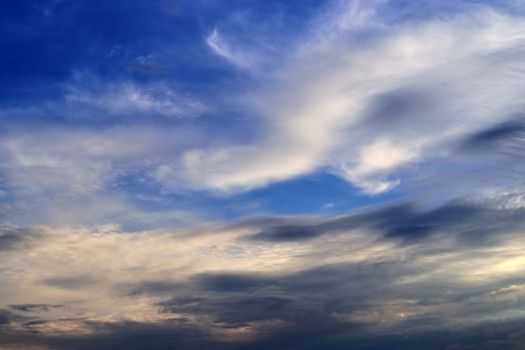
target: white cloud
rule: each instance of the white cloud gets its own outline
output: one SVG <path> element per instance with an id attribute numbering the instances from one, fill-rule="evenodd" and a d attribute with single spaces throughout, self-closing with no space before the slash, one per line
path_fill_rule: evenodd
<path id="1" fill-rule="evenodd" d="M 75 111 L 82 113 L 88 112 L 93 113 L 93 107 L 100 112 L 116 116 L 140 115 L 138 116 L 158 115 L 166 117 L 194 117 L 206 111 L 206 107 L 198 101 L 183 96 L 172 88 L 164 84 L 149 85 L 145 84 L 140 85 L 130 81 L 114 82 L 105 82 L 90 75 L 78 73 L 65 87 L 66 108 L 72 108 L 68 111 L 73 115 Z"/>
<path id="2" fill-rule="evenodd" d="M 118 199 L 116 204 L 100 194 L 119 177 L 140 173 L 148 182 L 151 178 L 173 191 L 202 189 L 227 193 L 249 189 L 292 178 L 322 169 L 340 176 L 370 194 L 383 193 L 402 183 L 405 169 L 438 157 L 446 158 L 453 152 L 452 146 L 463 137 L 503 121 L 523 109 L 525 59 L 525 19 L 476 6 L 474 12 L 422 21 L 382 22 L 380 15 L 383 1 L 344 2 L 312 21 L 311 31 L 281 50 L 287 52 L 275 59 L 272 39 L 281 33 L 257 32 L 257 46 L 243 45 L 245 38 L 231 40 L 216 29 L 207 39 L 208 45 L 218 54 L 235 64 L 250 69 L 249 77 L 257 88 L 231 98 L 244 115 L 248 115 L 258 133 L 254 138 L 240 142 L 218 133 L 210 133 L 180 126 L 152 125 L 117 126 L 111 122 L 100 128 L 74 127 L 8 130 L 0 142 L 1 170 L 6 189 L 12 188 L 29 202 L 48 203 L 60 198 L 62 205 L 53 212 L 67 207 L 65 199 L 77 196 L 93 196 L 93 202 L 105 203 L 117 213 L 128 207 Z M 193 116 L 214 109 L 161 84 L 140 84 L 127 81 L 105 81 L 87 74 L 78 74 L 64 86 L 64 99 L 60 102 L 0 111 L 14 117 L 33 113 L 37 116 L 57 115 L 71 120 L 107 117 L 134 121 L 157 117 Z M 259 64 L 277 60 L 264 71 Z M 71 209 L 71 218 L 79 217 L 77 210 Z"/>
<path id="3" fill-rule="evenodd" d="M 380 174 L 384 171 L 401 166 L 405 163 L 415 160 L 416 149 L 405 149 L 401 146 L 394 145 L 386 140 L 379 140 L 374 143 L 365 146 L 360 149 L 355 166 L 348 166 L 344 163 L 341 167 L 341 173 L 344 178 L 351 182 L 359 184 L 367 193 L 374 194 L 388 191 L 400 183 L 399 179 L 387 181 L 374 180 L 373 174 Z"/>
<path id="4" fill-rule="evenodd" d="M 145 173 L 173 157 L 177 157 L 191 142 L 197 142 L 202 136 L 194 130 L 182 127 L 130 126 L 117 126 L 101 130 L 89 128 L 51 127 L 28 131 L 17 131 L 13 130 L 0 141 L 0 149 L 2 180 L 9 191 L 16 193 L 9 216 L 3 219 L 13 223 L 94 223 L 121 218 L 122 222 L 133 224 L 152 224 L 153 216 L 157 216 L 157 225 L 172 224 L 179 221 L 190 222 L 193 215 L 171 208 L 167 212 L 148 213 L 137 208 L 127 200 L 135 195 L 115 188 L 120 177 L 137 177 L 136 182 L 142 186 L 152 180 Z"/>
<path id="5" fill-rule="evenodd" d="M 254 187 L 304 174 L 320 168 L 328 168 L 370 193 L 386 191 L 399 183 L 399 179 L 387 180 L 400 167 L 447 154 L 451 144 L 467 134 L 499 122 L 523 107 L 521 96 L 525 90 L 523 75 L 525 52 L 522 48 L 525 37 L 525 19 L 500 13 L 488 8 L 473 7 L 476 11 L 449 17 L 413 22 L 407 21 L 377 29 L 374 7 L 361 8 L 360 2 L 351 2 L 342 12 L 318 25 L 318 30 L 332 28 L 331 34 L 320 37 L 315 33 L 298 47 L 277 69 L 260 76 L 263 87 L 250 98 L 254 114 L 263 116 L 260 137 L 249 144 L 234 144 L 211 148 L 201 147 L 186 153 L 180 162 L 165 166 L 161 180 L 167 182 L 185 181 L 195 187 L 227 192 Z M 351 39 L 353 35 L 365 35 L 370 28 L 368 21 L 372 23 L 374 34 L 365 44 Z M 220 39 L 214 31 L 212 43 Z M 234 57 L 243 57 L 238 48 Z M 340 25 L 348 22 L 356 25 Z"/>
<path id="6" fill-rule="evenodd" d="M 240 51 L 224 40 L 216 28 L 215 28 L 209 36 L 207 37 L 206 42 L 208 45 L 215 53 L 233 64 L 238 66 L 242 68 L 248 68 L 251 66 L 251 62 L 254 58 L 247 57 L 247 53 Z"/>

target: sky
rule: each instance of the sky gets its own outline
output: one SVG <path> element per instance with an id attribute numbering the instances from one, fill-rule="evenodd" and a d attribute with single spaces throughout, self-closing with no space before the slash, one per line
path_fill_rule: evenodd
<path id="1" fill-rule="evenodd" d="M 167 350 L 179 349 L 242 350 L 387 350 L 521 350 L 525 340 L 525 2 L 521 0 L 76 0 L 3 0 L 0 5 L 0 350 Z"/>

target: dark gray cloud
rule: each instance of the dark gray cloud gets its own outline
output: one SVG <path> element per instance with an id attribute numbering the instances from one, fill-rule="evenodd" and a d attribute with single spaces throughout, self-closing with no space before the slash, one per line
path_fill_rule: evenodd
<path id="1" fill-rule="evenodd" d="M 195 278 L 200 288 L 207 290 L 221 292 L 231 292 L 244 291 L 263 287 L 268 284 L 272 284 L 272 280 L 251 275 L 229 274 L 207 274 L 203 275 L 200 275 Z"/>
<path id="2" fill-rule="evenodd" d="M 523 148 L 525 145 L 525 117 L 521 116 L 522 117 L 511 118 L 507 121 L 495 125 L 479 132 L 467 138 L 461 147 L 465 150 L 490 152 L 506 150 L 509 151 L 518 147 Z"/>
<path id="3" fill-rule="evenodd" d="M 262 330 L 262 335 L 253 340 L 225 347 L 229 349 L 268 349 L 273 348 L 300 349 L 419 349 L 423 347 L 433 349 L 518 349 L 525 334 L 518 333 L 524 321 L 487 322 L 475 327 L 450 330 L 442 324 L 445 320 L 439 314 L 439 307 L 444 312 L 449 312 L 447 304 L 458 305 L 464 302 L 470 309 L 469 314 L 480 316 L 519 304 L 524 301 L 516 299 L 494 304 L 484 297 L 487 293 L 473 290 L 469 293 L 449 294 L 437 284 L 420 287 L 428 289 L 426 293 L 408 288 L 402 293 L 391 287 L 399 277 L 408 275 L 409 271 L 398 264 L 377 264 L 369 266 L 359 264 L 326 266 L 284 276 L 272 276 L 247 279 L 245 275 L 219 274 L 195 277 L 199 281 L 191 294 L 197 296 L 175 297 L 159 303 L 161 313 L 185 314 L 210 318 L 214 324 L 223 327 L 246 327 L 262 321 L 282 322 Z M 371 313 L 374 308 L 380 309 L 393 306 L 392 300 L 412 300 L 412 307 L 437 307 L 438 314 L 412 317 L 398 324 L 400 334 L 392 333 L 371 335 L 367 321 L 344 322 L 334 315 L 349 313 Z M 479 289 L 489 290 L 499 287 L 496 283 Z M 212 344 L 213 348 L 222 348 L 223 344 Z"/>
<path id="4" fill-rule="evenodd" d="M 384 93 L 374 97 L 374 102 L 369 107 L 366 116 L 368 123 L 362 128 L 373 129 L 375 133 L 381 133 L 388 134 L 393 128 L 400 133 L 407 134 L 425 132 L 431 131 L 437 122 L 431 120 L 425 125 L 418 125 L 422 129 L 412 130 L 405 126 L 426 111 L 433 109 L 440 102 L 434 89 L 422 86 L 411 87 L 404 87 Z"/>
<path id="5" fill-rule="evenodd" d="M 95 277 L 89 276 L 59 276 L 55 277 L 47 278 L 41 281 L 46 285 L 58 288 L 67 289 L 80 289 L 89 287 L 95 285 L 98 281 Z"/>
<path id="6" fill-rule="evenodd" d="M 31 240 L 38 237 L 38 232 L 32 229 L 22 228 L 2 227 L 0 230 L 0 252 L 22 247 L 27 244 L 29 244 Z"/>
<path id="7" fill-rule="evenodd" d="M 291 327 L 268 333 L 254 339 L 229 342 L 211 338 L 205 333 L 180 320 L 168 321 L 160 324 L 126 323 L 113 324 L 103 323 L 90 323 L 93 333 L 89 335 L 75 336 L 51 336 L 39 337 L 35 334 L 26 334 L 19 331 L 5 332 L 0 339 L 0 345 L 25 347 L 36 344 L 59 350 L 133 350 L 156 349 L 162 350 L 183 349 L 256 350 L 268 349 L 315 350 L 327 349 L 342 350 L 383 350 L 396 349 L 417 350 L 421 349 L 440 350 L 520 350 L 525 338 L 523 330 L 525 321 L 497 322 L 488 322 L 482 325 L 460 330 L 429 331 L 421 334 L 402 334 L 388 335 L 378 334 L 372 337 L 366 337 L 356 329 L 353 335 L 348 333 L 348 327 L 331 323 L 314 323 L 322 320 L 312 319 L 311 328 L 301 328 Z"/>
<path id="8" fill-rule="evenodd" d="M 398 204 L 381 208 L 343 216 L 337 218 L 321 219 L 313 222 L 304 220 L 300 218 L 290 219 L 285 223 L 280 219 L 267 218 L 260 231 L 253 235 L 249 239 L 275 242 L 305 240 L 312 239 L 327 234 L 334 234 L 354 230 L 359 228 L 373 230 L 388 239 L 399 239 L 404 243 L 410 243 L 415 242 L 436 232 L 449 232 L 454 235 L 465 238 L 476 238 L 481 242 L 488 232 L 504 228 L 509 228 L 523 223 L 525 219 L 524 211 L 516 209 L 496 209 L 489 206 L 458 201 L 452 201 L 437 207 L 428 209 L 422 208 L 415 203 Z M 499 219 L 507 218 L 503 221 Z"/>
<path id="9" fill-rule="evenodd" d="M 460 314 L 466 312 L 461 308 L 467 307 L 469 316 L 485 314 L 522 305 L 525 300 L 512 298 L 501 303 L 485 298 L 487 292 L 509 284 L 518 284 L 524 281 L 508 279 L 484 286 L 462 287 L 460 291 L 452 291 L 453 285 L 440 286 L 440 280 L 430 280 L 427 285 L 417 284 L 400 289 L 396 285 L 398 278 L 418 272 L 418 268 L 405 261 L 384 263 L 363 263 L 326 265 L 288 274 L 276 273 L 256 274 L 224 272 L 220 273 L 197 274 L 183 285 L 147 281 L 136 285 L 142 295 L 150 294 L 155 295 L 171 293 L 172 297 L 156 304 L 160 313 L 173 316 L 172 320 L 149 323 L 132 322 L 106 323 L 85 320 L 81 323 L 90 330 L 89 335 L 39 335 L 12 329 L 0 336 L 0 344 L 21 346 L 38 344 L 61 350 L 80 349 L 184 349 L 197 349 L 201 348 L 238 350 L 243 349 L 334 349 L 377 350 L 397 348 L 411 350 L 422 349 L 518 349 L 525 336 L 521 330 L 525 321 L 491 322 L 475 327 L 448 330 L 439 311 L 451 313 L 450 309 L 457 307 Z M 394 328 L 400 331 L 374 333 L 368 320 L 340 319 L 340 315 L 362 313 L 372 315 L 377 311 L 393 308 L 393 313 L 405 308 L 434 307 L 438 309 L 438 314 L 426 313 L 409 318 Z M 231 341 L 212 337 L 207 327 L 226 330 L 242 327 L 255 327 L 259 336 Z M 47 322 L 41 319 L 17 319 L 29 330 Z M 12 305 L 12 308 L 22 311 L 48 307 L 38 304 Z M 12 322 L 13 314 L 7 311 L 5 324 Z M 195 323 L 195 318 L 209 321 Z M 407 304 L 402 301 L 412 300 Z"/>
<path id="10" fill-rule="evenodd" d="M 9 324 L 10 322 L 11 324 L 11 314 L 9 311 L 0 309 L 0 326 Z"/>
<path id="11" fill-rule="evenodd" d="M 149 324 L 133 322 L 112 323 L 96 322 L 84 322 L 84 326 L 88 327 L 93 333 L 86 335 L 43 335 L 36 333 L 17 330 L 8 330 L 0 335 L 0 346 L 12 346 L 16 348 L 27 348 L 33 346 L 62 350 L 90 350 L 94 349 L 111 350 L 130 350 L 153 349 L 167 350 L 175 348 L 192 349 L 206 348 L 212 344 L 208 336 L 180 321 L 169 321 L 161 324 Z"/>
<path id="12" fill-rule="evenodd" d="M 143 282 L 137 283 L 131 286 L 123 286 L 120 288 L 123 292 L 123 294 L 129 295 L 156 294 L 160 294 L 169 293 L 181 288 L 183 288 L 184 284 L 165 281 L 145 281 Z"/>
<path id="13" fill-rule="evenodd" d="M 300 309 L 294 302 L 294 300 L 286 297 L 258 295 L 229 295 L 225 296 L 213 295 L 208 295 L 208 297 L 194 298 L 196 297 L 177 297 L 159 303 L 158 305 L 163 313 L 182 313 L 205 317 L 212 317 L 214 324 L 229 327 L 239 327 L 246 326 L 258 321 L 269 320 L 289 320 L 293 317 L 299 315 Z"/>
<path id="14" fill-rule="evenodd" d="M 290 274 L 249 276 L 245 274 L 224 273 L 196 275 L 193 280 L 193 284 L 184 289 L 173 289 L 173 294 L 177 296 L 158 303 L 162 313 L 186 314 L 209 318 L 216 325 L 235 327 L 252 325 L 262 321 L 283 322 L 284 329 L 294 328 L 318 332 L 315 328 L 321 325 L 344 329 L 357 329 L 366 325 L 358 322 L 342 322 L 333 314 L 362 311 L 366 311 L 384 295 L 393 293 L 389 285 L 393 283 L 396 277 L 407 273 L 408 269 L 398 264 L 344 264 L 319 267 Z"/>
<path id="15" fill-rule="evenodd" d="M 59 308 L 63 307 L 63 305 L 53 304 L 12 304 L 14 305 L 9 305 L 10 308 L 17 311 L 26 312 L 42 312 L 42 311 L 46 312 L 54 308 Z"/>
<path id="16" fill-rule="evenodd" d="M 385 243 L 400 252 L 373 258 L 367 255 L 353 262 L 331 263 L 316 261 L 316 253 L 303 262 L 307 265 L 290 270 L 278 268 L 256 272 L 235 268 L 210 272 L 197 272 L 181 279 L 165 274 L 166 279 L 146 279 L 128 284 L 115 284 L 115 291 L 119 296 L 147 299 L 162 318 L 150 323 L 128 322 L 106 324 L 87 320 L 78 320 L 92 335 L 53 336 L 49 334 L 20 340 L 19 327 L 34 335 L 50 322 L 59 323 L 67 319 L 48 320 L 44 317 L 20 317 L 30 313 L 44 313 L 61 306 L 57 304 L 13 304 L 3 313 L 4 327 L 10 327 L 9 335 L 2 340 L 30 344 L 29 339 L 61 349 L 142 349 L 149 342 L 157 349 L 182 348 L 241 349 L 379 349 L 388 348 L 419 349 L 427 341 L 432 341 L 432 349 L 444 349 L 448 346 L 459 346 L 483 349 L 487 339 L 495 344 L 513 344 L 511 336 L 502 333 L 489 337 L 474 330 L 449 332 L 452 322 L 474 323 L 465 319 L 474 317 L 485 323 L 487 315 L 498 315 L 503 320 L 512 320 L 511 310 L 525 306 L 525 299 L 520 292 L 525 280 L 519 273 L 507 274 L 472 284 L 453 281 L 454 271 L 439 272 L 440 264 L 419 264 L 426 257 L 432 259 L 461 254 L 450 263 L 459 263 L 491 255 L 478 255 L 477 249 L 486 248 L 523 224 L 523 212 L 519 208 L 494 205 L 500 202 L 472 203 L 457 200 L 432 208 L 409 203 L 360 210 L 356 213 L 333 218 L 261 218 L 231 226 L 259 232 L 240 239 L 242 243 L 253 246 L 291 242 L 295 244 L 310 246 L 313 238 L 328 235 L 336 240 L 331 246 L 326 239 L 315 244 L 323 259 L 337 246 L 349 244 L 346 240 L 357 228 L 371 236 L 370 248 L 378 247 Z M 103 284 L 95 272 L 91 275 L 57 276 L 41 280 L 45 285 L 68 290 L 95 290 Z M 258 336 L 227 342 L 210 335 L 244 328 L 253 330 Z M 348 258 L 363 253 L 358 249 L 344 256 Z M 460 338 L 467 332 L 472 332 L 472 341 Z M 188 334 L 194 334 L 199 340 L 184 338 Z"/>

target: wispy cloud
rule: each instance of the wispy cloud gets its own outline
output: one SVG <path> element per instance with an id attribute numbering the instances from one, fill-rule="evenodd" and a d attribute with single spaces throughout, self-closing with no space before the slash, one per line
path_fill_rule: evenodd
<path id="1" fill-rule="evenodd" d="M 241 51 L 239 51 L 234 48 L 222 38 L 216 27 L 208 37 L 207 36 L 206 42 L 211 49 L 218 55 L 229 61 L 235 65 L 239 66 L 241 68 L 249 68 L 253 63 L 253 58 L 248 57 L 248 53 Z"/>
<path id="2" fill-rule="evenodd" d="M 80 113 L 91 114 L 101 113 L 116 116 L 156 116 L 188 118 L 198 116 L 207 110 L 202 103 L 183 96 L 170 87 L 162 84 L 141 85 L 131 82 L 103 82 L 92 76 L 84 74 L 77 74 L 72 81 L 64 86 L 65 92 L 65 108 L 69 109 L 65 112 L 71 117 L 79 116 Z"/>
<path id="3" fill-rule="evenodd" d="M 447 18 L 435 17 L 424 23 L 407 21 L 379 29 L 360 24 L 357 29 L 336 25 L 342 21 L 358 22 L 354 17 L 363 11 L 372 17 L 373 10 L 360 9 L 360 2 L 353 2 L 342 12 L 334 15 L 317 28 L 330 35 L 308 37 L 299 45 L 291 45 L 298 50 L 270 73 L 271 79 L 252 99 L 255 103 L 253 113 L 261 116 L 261 136 L 252 143 L 232 145 L 210 150 L 205 148 L 187 152 L 180 165 L 187 171 L 187 177 L 195 186 L 226 191 L 255 187 L 307 173 L 327 167 L 369 193 L 381 193 L 397 185 L 396 170 L 408 164 L 416 164 L 451 152 L 449 145 L 463 138 L 468 133 L 504 120 L 522 107 L 516 102 L 523 89 L 521 47 L 525 34 L 524 20 L 486 8 L 474 8 L 473 13 L 464 13 Z M 372 34 L 372 39 L 365 43 L 356 42 L 357 37 Z"/>

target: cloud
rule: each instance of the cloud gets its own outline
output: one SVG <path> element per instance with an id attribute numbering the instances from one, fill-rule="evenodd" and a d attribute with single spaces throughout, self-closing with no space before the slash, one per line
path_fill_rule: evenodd
<path id="1" fill-rule="evenodd" d="M 216 195 L 229 195 L 318 172 L 336 174 L 369 195 L 379 195 L 401 185 L 403 191 L 409 192 L 426 185 L 441 192 L 440 196 L 453 197 L 462 189 L 495 186 L 485 178 L 495 178 L 494 169 L 499 168 L 497 177 L 511 177 L 516 169 L 478 146 L 479 157 L 463 158 L 470 138 L 500 124 L 511 128 L 522 106 L 522 40 L 525 36 L 525 26 L 519 13 L 510 14 L 500 7 L 462 3 L 461 10 L 446 15 L 431 6 L 424 16 L 416 16 L 417 6 L 402 5 L 398 8 L 389 1 L 350 1 L 328 6 L 307 21 L 310 30 L 292 34 L 284 30 L 282 18 L 273 28 L 267 23 L 256 28 L 248 24 L 252 14 L 238 13 L 218 24 L 207 39 L 208 46 L 249 70 L 240 73 L 229 85 L 218 82 L 221 92 L 217 98 L 207 98 L 168 79 L 142 81 L 128 77 L 108 77 L 93 73 L 77 73 L 60 84 L 60 94 L 43 102 L 3 105 L 0 115 L 5 122 L 0 149 L 2 180 L 8 193 L 17 194 L 6 215 L 12 224 L 56 223 L 59 217 L 63 222 L 84 224 L 90 216 L 93 222 L 119 216 L 139 226 L 147 225 L 157 213 L 141 213 L 132 192 L 121 189 L 123 181 L 147 190 L 159 201 L 170 201 L 169 194 L 202 196 L 204 190 Z M 192 220 L 183 206 L 166 215 L 176 214 L 183 221 Z M 487 174 L 473 181 L 472 166 Z M 229 113 L 247 118 L 239 125 Z M 519 158 L 516 143 L 504 147 L 514 147 L 515 158 Z M 442 179 L 453 175 L 454 179 L 445 183 Z M 91 215 L 82 215 L 89 207 Z M 131 219 L 125 212 L 134 212 Z"/>
<path id="2" fill-rule="evenodd" d="M 127 223 L 151 221 L 156 214 L 159 219 L 163 212 L 148 213 L 138 209 L 130 198 L 129 194 L 119 191 L 119 184 L 124 181 L 136 181 L 139 187 L 154 181 L 151 175 L 160 164 L 182 152 L 187 147 L 186 143 L 197 141 L 201 137 L 195 129 L 189 127 L 128 125 L 130 126 L 109 126 L 104 128 L 51 126 L 34 129 L 29 131 L 13 129 L 6 133 L 0 142 L 0 151 L 2 179 L 8 192 L 17 194 L 10 202 L 11 206 L 10 212 L 6 220 L 12 224 L 86 223 L 86 220 L 99 223 L 110 217 L 127 216 Z M 169 208 L 169 217 L 182 219 L 186 214 Z"/>
<path id="3" fill-rule="evenodd" d="M 158 181 L 175 182 L 181 177 L 195 187 L 227 192 L 247 189 L 309 173 L 319 169 L 326 169 L 341 176 L 371 194 L 384 192 L 400 184 L 400 179 L 394 175 L 409 165 L 445 156 L 454 151 L 450 146 L 475 130 L 486 128 L 520 110 L 519 96 L 523 90 L 521 70 L 523 51 L 521 47 L 525 32 L 523 19 L 488 7 L 472 6 L 470 11 L 447 17 L 432 17 L 425 21 L 418 20 L 390 23 L 383 29 L 367 24 L 381 20 L 380 11 L 363 8 L 361 2 L 352 2 L 344 11 L 323 18 L 324 24 L 313 28 L 314 34 L 293 47 L 293 52 L 283 59 L 280 66 L 260 77 L 262 88 L 250 97 L 254 114 L 260 117 L 260 135 L 251 142 L 210 148 L 202 147 L 187 152 L 173 168 L 164 168 Z M 363 11 L 373 19 L 360 21 L 354 18 Z M 370 33 L 371 40 L 356 42 L 358 36 Z M 352 22 L 356 27 L 336 24 Z M 330 35 L 316 36 L 320 30 Z M 211 37 L 219 38 L 215 31 Z"/>
<path id="4" fill-rule="evenodd" d="M 206 42 L 211 49 L 218 55 L 229 61 L 235 65 L 241 68 L 249 68 L 253 62 L 254 57 L 247 57 L 247 54 L 241 51 L 240 52 L 231 47 L 229 43 L 225 42 L 221 36 L 216 27 L 208 37 L 207 36 Z"/>
<path id="5" fill-rule="evenodd" d="M 480 329 L 492 325 L 509 329 L 525 319 L 521 306 L 525 301 L 523 245 L 519 243 L 524 222 L 522 208 L 515 206 L 512 196 L 503 195 L 498 199 L 473 203 L 457 201 L 433 208 L 424 208 L 414 203 L 365 209 L 334 218 L 269 217 L 225 224 L 210 224 L 194 229 L 157 230 L 129 233 L 119 231 L 118 226 L 41 228 L 32 245 L 14 244 L 1 251 L 0 257 L 2 285 L 0 291 L 5 309 L 10 311 L 7 333 L 13 344 L 32 344 L 30 339 L 21 340 L 23 332 L 37 332 L 40 344 L 62 344 L 66 350 L 82 340 L 88 350 L 101 343 L 122 346 L 126 334 L 136 333 L 138 345 L 151 333 L 171 345 L 197 346 L 202 344 L 166 334 L 198 334 L 207 347 L 235 349 L 266 347 L 270 344 L 288 344 L 290 348 L 302 348 L 304 335 L 309 333 L 313 349 L 327 348 L 337 338 L 336 348 L 359 343 L 379 348 L 404 342 L 396 335 L 403 333 L 415 341 L 404 348 L 418 348 L 416 338 L 424 342 L 446 333 L 435 349 L 457 344 L 484 344 L 486 338 Z M 510 341 L 504 331 L 490 339 L 504 343 Z M 472 332 L 472 343 L 461 340 L 461 334 Z"/>
<path id="6" fill-rule="evenodd" d="M 17 311 L 26 312 L 46 312 L 54 308 L 59 308 L 63 306 L 61 305 L 37 304 L 17 304 L 15 305 L 9 305 L 10 308 Z"/>
<path id="7" fill-rule="evenodd" d="M 512 118 L 504 122 L 496 124 L 471 136 L 466 138 L 465 142 L 461 145 L 464 152 L 472 151 L 484 154 L 502 152 L 512 156 L 519 157 L 519 152 L 523 147 L 523 139 L 525 128 L 524 121 L 522 117 Z"/>
<path id="8" fill-rule="evenodd" d="M 72 277 L 51 277 L 47 278 L 42 281 L 46 285 L 58 288 L 67 289 L 85 289 L 94 284 L 96 284 L 96 280 L 89 276 L 76 276 Z"/>
<path id="9" fill-rule="evenodd" d="M 0 347 L 8 349 L 271 349 L 448 349 L 519 348 L 524 341 L 525 289 L 523 163 L 523 116 L 525 22 L 521 12 L 479 1 L 410 2 L 402 1 L 340 1 L 323 8 L 307 6 L 315 18 L 287 17 L 286 10 L 266 23 L 252 13 L 237 12 L 221 19 L 198 45 L 189 38 L 190 48 L 207 52 L 203 70 L 163 69 L 159 76 L 137 72 L 105 74 L 103 67 L 65 79 L 50 99 L 1 104 L 0 173 L 1 178 L 0 279 Z M 283 216 L 278 214 L 219 222 L 204 222 L 198 217 L 207 205 L 220 207 L 224 218 L 230 211 L 218 198 L 319 171 L 339 176 L 372 196 L 404 185 L 404 198 L 338 215 Z M 189 61 L 201 56 L 167 47 L 150 54 L 150 45 L 138 43 L 129 60 L 145 69 L 172 50 Z M 108 56 L 117 57 L 127 52 L 113 36 Z M 200 103 L 204 84 L 215 95 Z M 195 86 L 174 81 L 188 74 Z M 206 1 L 206 9 L 223 6 Z M 219 58 L 231 63 L 216 65 Z"/>
<path id="10" fill-rule="evenodd" d="M 10 323 L 11 322 L 10 317 L 10 313 L 4 310 L 0 310 L 0 326 L 6 325 Z"/>
<path id="11" fill-rule="evenodd" d="M 30 242 L 38 239 L 39 234 L 37 229 L 25 229 L 14 227 L 2 227 L 0 230 L 0 253 L 3 251 L 8 251 L 16 248 L 22 246 L 26 246 L 32 243 Z"/>
<path id="12" fill-rule="evenodd" d="M 220 275 L 208 275 L 196 276 L 196 277 L 201 288 L 212 291 L 227 292 L 244 291 L 256 288 L 262 288 L 265 284 L 264 278 L 258 278 L 255 276 L 247 276 L 231 274 L 232 275 L 225 274 Z"/>
<path id="13" fill-rule="evenodd" d="M 510 207 L 494 210 L 493 204 L 480 204 L 457 201 L 453 201 L 437 207 L 426 209 L 415 203 L 401 203 L 373 210 L 322 220 L 314 220 L 306 218 L 291 218 L 286 220 L 266 218 L 262 224 L 256 222 L 255 226 L 264 228 L 249 238 L 256 241 L 289 242 L 315 239 L 325 235 L 337 235 L 345 232 L 363 229 L 372 230 L 382 234 L 388 238 L 397 238 L 406 243 L 414 243 L 429 236 L 436 232 L 451 232 L 472 244 L 477 243 L 482 244 L 494 232 L 516 229 L 519 227 L 524 214 L 520 208 Z M 247 221 L 244 225 L 251 227 L 251 222 Z"/>
<path id="14" fill-rule="evenodd" d="M 64 86 L 64 94 L 66 113 L 69 118 L 73 117 L 81 118 L 83 113 L 85 118 L 91 118 L 95 115 L 105 114 L 120 118 L 128 116 L 153 117 L 157 116 L 186 118 L 198 116 L 206 111 L 205 105 L 199 102 L 183 96 L 170 87 L 164 84 L 140 84 L 130 81 L 104 82 L 91 75 L 77 73 L 68 84 Z"/>

